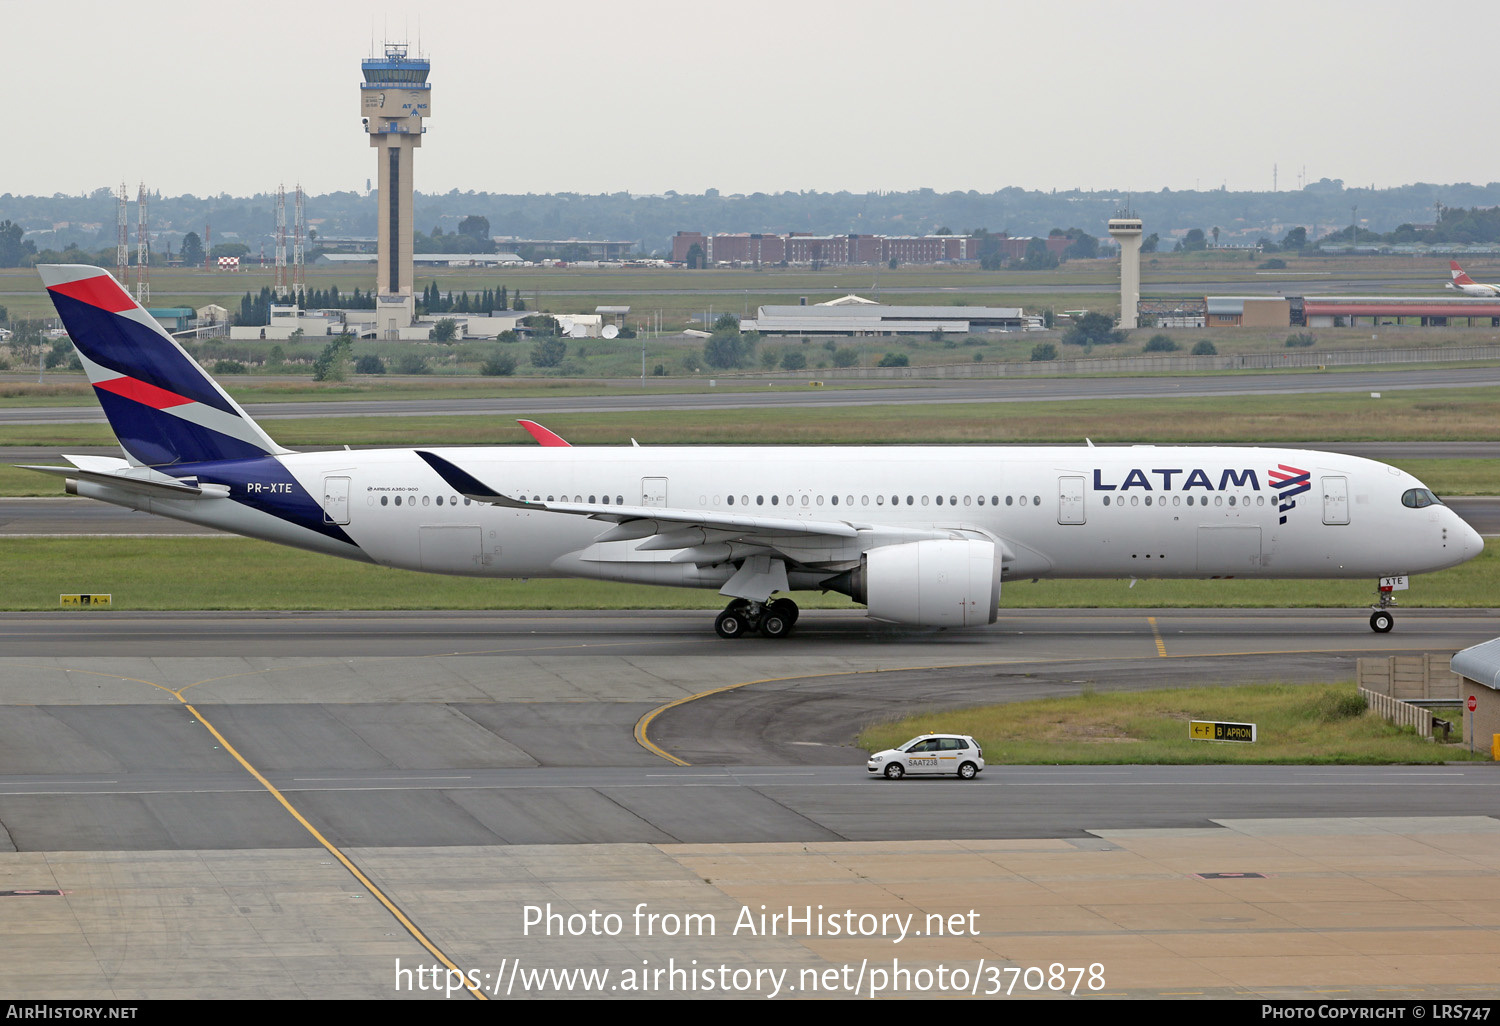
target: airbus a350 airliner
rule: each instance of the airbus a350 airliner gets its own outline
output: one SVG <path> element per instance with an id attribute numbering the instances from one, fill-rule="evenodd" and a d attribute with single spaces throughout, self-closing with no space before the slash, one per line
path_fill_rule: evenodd
<path id="1" fill-rule="evenodd" d="M 1482 538 L 1418 480 L 1395 468 L 1353 456 L 1296 449 L 1199 446 L 588 447 L 556 442 L 537 448 L 415 448 L 296 453 L 277 445 L 105 269 L 49 264 L 40 272 L 126 458 L 66 456 L 73 466 L 30 468 L 63 476 L 69 493 L 274 542 L 391 567 L 481 577 L 568 577 L 717 589 L 731 600 L 715 622 L 720 636 L 785 636 L 798 617 L 788 591 L 823 589 L 852 596 L 878 621 L 954 628 L 995 622 L 1003 580 L 1039 578 L 1382 578 L 1436 571 L 1471 559 L 1482 549 Z M 1369 623 L 1388 632 L 1394 621 L 1383 597 Z"/>

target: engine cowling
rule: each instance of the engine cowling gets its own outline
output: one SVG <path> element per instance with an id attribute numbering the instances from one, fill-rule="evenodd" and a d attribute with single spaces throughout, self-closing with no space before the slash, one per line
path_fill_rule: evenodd
<path id="1" fill-rule="evenodd" d="M 866 604 L 870 618 L 899 623 L 926 626 L 974 626 L 996 622 L 1001 584 L 1001 548 L 993 542 L 977 539 L 927 540 L 875 548 L 863 554 L 859 568 L 843 576 L 835 588 Z"/>

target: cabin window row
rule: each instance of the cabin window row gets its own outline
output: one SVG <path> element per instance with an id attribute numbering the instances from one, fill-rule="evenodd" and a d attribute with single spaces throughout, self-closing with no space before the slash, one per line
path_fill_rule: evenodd
<path id="1" fill-rule="evenodd" d="M 1241 496 L 1216 494 L 1212 497 L 1214 506 L 1252 506 L 1252 496 Z M 1210 505 L 1209 496 L 1187 496 L 1173 495 L 1171 499 L 1171 505 L 1178 506 L 1185 504 L 1189 506 L 1206 506 Z M 1153 496 L 1132 495 L 1128 503 L 1133 506 L 1144 505 L 1153 506 Z M 1103 495 L 1102 502 L 1104 506 L 1122 506 L 1126 504 L 1126 497 Z M 1256 495 L 1253 504 L 1257 506 L 1263 506 L 1267 503 L 1264 495 Z M 1166 496 L 1156 497 L 1155 505 L 1165 506 L 1169 503 Z"/>
<path id="2" fill-rule="evenodd" d="M 398 506 L 406 505 L 413 506 L 417 505 L 418 499 L 417 495 L 396 496 L 382 495 L 380 499 L 380 505 L 384 506 L 391 505 Z M 456 506 L 460 505 L 460 498 L 456 496 L 445 497 L 439 494 L 435 499 L 435 505 L 440 506 L 449 505 Z M 421 498 L 421 505 L 426 506 L 434 504 L 434 496 L 424 495 Z M 462 505 L 468 506 L 472 504 L 472 500 L 466 497 L 462 499 Z"/>

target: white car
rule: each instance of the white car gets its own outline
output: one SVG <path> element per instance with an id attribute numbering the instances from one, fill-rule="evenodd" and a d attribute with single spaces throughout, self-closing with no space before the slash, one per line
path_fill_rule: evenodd
<path id="1" fill-rule="evenodd" d="M 949 734 L 923 734 L 895 748 L 870 755 L 866 768 L 872 774 L 882 774 L 888 779 L 899 779 L 907 774 L 920 775 L 952 774 L 961 779 L 972 779 L 985 768 L 982 751 L 972 736 Z"/>

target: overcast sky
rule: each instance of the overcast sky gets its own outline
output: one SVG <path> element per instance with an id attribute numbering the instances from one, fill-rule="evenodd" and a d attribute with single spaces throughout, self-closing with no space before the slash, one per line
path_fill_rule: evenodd
<path id="1" fill-rule="evenodd" d="M 0 2 L 1 74 L 11 99 L 0 150 L 0 193 L 73 193 L 143 181 L 164 194 L 249 194 L 300 181 L 309 193 L 362 188 L 376 168 L 359 120 L 360 60 L 384 39 L 418 41 L 432 63 L 432 111 L 414 179 L 420 191 L 601 192 L 967 189 L 1270 189 L 1275 164 L 1281 190 L 1297 188 L 1299 173 L 1374 186 L 1500 180 L 1500 149 L 1491 115 L 1493 25 L 1461 23 L 1442 5 L 1392 0 L 1272 0 L 1268 2 L 913 0 L 554 0 L 546 4 L 440 0 L 405 5 L 334 0 Z"/>

